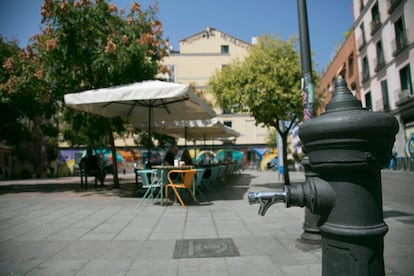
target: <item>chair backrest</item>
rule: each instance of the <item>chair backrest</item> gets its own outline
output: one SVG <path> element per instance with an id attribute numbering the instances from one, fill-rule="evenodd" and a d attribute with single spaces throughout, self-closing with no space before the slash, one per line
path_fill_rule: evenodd
<path id="1" fill-rule="evenodd" d="M 201 183 L 203 179 L 204 174 L 206 170 L 207 169 L 201 168 L 197 168 L 196 171 L 196 185 L 199 185 L 197 186 L 201 185 Z"/>
<path id="2" fill-rule="evenodd" d="M 177 184 L 182 184 L 187 188 L 191 188 L 193 183 L 194 175 L 196 174 L 196 170 L 195 169 L 192 169 L 188 170 L 171 170 L 169 171 L 167 176 L 169 181 L 169 183 L 173 184 L 173 182 L 170 175 L 173 173 L 177 173 L 181 175 L 182 181 L 183 182 Z"/>
<path id="3" fill-rule="evenodd" d="M 138 173 L 140 175 L 142 183 L 142 187 L 145 188 L 147 188 L 151 186 L 153 182 L 153 181 L 157 176 L 157 170 L 139 170 Z M 150 176 L 152 178 L 149 178 L 149 174 Z"/>
<path id="4" fill-rule="evenodd" d="M 209 179 L 214 181 L 219 177 L 220 169 L 221 171 L 221 166 L 213 166 L 211 169 L 211 173 Z"/>

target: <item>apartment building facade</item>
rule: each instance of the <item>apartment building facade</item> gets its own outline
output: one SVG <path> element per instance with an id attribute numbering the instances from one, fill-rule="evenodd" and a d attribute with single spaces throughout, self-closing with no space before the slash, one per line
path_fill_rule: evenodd
<path id="1" fill-rule="evenodd" d="M 412 157 L 414 148 L 414 93 L 413 89 L 414 69 L 414 1 L 410 0 L 354 0 L 353 4 L 355 37 L 358 54 L 358 67 L 360 71 L 361 99 L 363 105 L 373 111 L 379 111 L 388 112 L 396 116 L 400 124 L 400 130 L 397 135 L 394 149 L 399 157 Z"/>
<path id="2" fill-rule="evenodd" d="M 325 111 L 326 104 L 331 100 L 334 89 L 334 84 L 336 79 L 340 74 L 346 82 L 353 95 L 360 99 L 360 85 L 358 65 L 357 58 L 357 54 L 354 31 L 355 30 L 351 29 L 344 43 L 343 43 L 333 59 L 321 76 L 320 84 L 316 91 L 321 97 L 322 95 L 323 103 L 316 112 L 318 115 Z"/>
<path id="3" fill-rule="evenodd" d="M 193 85 L 197 91 L 201 91 L 209 103 L 214 104 L 214 97 L 208 93 L 207 89 L 209 78 L 218 70 L 229 64 L 235 59 L 243 60 L 247 55 L 252 44 L 221 31 L 210 27 L 179 41 L 179 51 L 170 50 L 169 56 L 165 59 L 163 63 L 168 69 L 163 78 L 169 81 L 180 83 Z M 216 106 L 214 106 L 218 119 L 228 126 L 239 132 L 240 136 L 234 140 L 234 145 L 244 146 L 265 145 L 268 134 L 268 129 L 260 126 L 256 126 L 256 122 L 254 118 L 245 113 L 241 114 L 232 113 L 232 110 L 223 110 Z M 184 140 L 180 139 L 177 143 L 182 144 Z"/>

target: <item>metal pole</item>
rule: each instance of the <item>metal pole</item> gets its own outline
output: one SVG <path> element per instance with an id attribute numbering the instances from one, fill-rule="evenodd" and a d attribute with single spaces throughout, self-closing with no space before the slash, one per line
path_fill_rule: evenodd
<path id="1" fill-rule="evenodd" d="M 152 113 L 152 104 L 150 103 L 148 111 L 148 141 L 147 139 L 148 145 L 148 156 L 147 165 L 146 169 L 150 169 L 151 167 L 151 148 L 152 140 L 151 133 Z M 145 167 L 145 164 L 144 165 Z"/>
<path id="2" fill-rule="evenodd" d="M 312 69 L 310 47 L 309 37 L 308 22 L 306 0 L 298 0 L 298 6 L 299 28 L 300 49 L 301 55 L 301 65 L 303 77 L 303 82 L 304 94 L 305 112 L 305 121 L 310 119 L 314 117 L 314 110 L 313 106 L 314 102 L 314 92 L 312 78 Z"/>
<path id="3" fill-rule="evenodd" d="M 301 65 L 303 78 L 302 81 L 302 91 L 304 107 L 304 121 L 311 120 L 314 116 L 314 92 L 312 78 L 312 68 L 310 48 L 307 11 L 306 0 L 298 0 L 299 35 L 301 59 Z M 303 227 L 304 232 L 303 232 L 299 241 L 309 245 L 318 245 L 321 241 L 321 236 L 318 227 L 320 216 L 312 213 L 306 206 L 305 211 L 305 215 Z M 307 157 L 305 157 L 303 163 L 305 170 L 305 174 L 306 178 L 314 174 L 308 164 Z"/>
<path id="4" fill-rule="evenodd" d="M 278 163 L 279 179 L 280 181 L 281 175 L 283 178 L 284 172 L 283 153 L 283 146 L 282 139 L 279 133 L 276 130 L 277 140 L 278 158 Z M 283 127 L 283 125 L 282 121 L 279 125 L 279 126 L 282 130 Z"/>
<path id="5" fill-rule="evenodd" d="M 184 147 L 187 148 L 187 143 L 188 129 L 186 125 L 185 128 L 185 143 Z"/>

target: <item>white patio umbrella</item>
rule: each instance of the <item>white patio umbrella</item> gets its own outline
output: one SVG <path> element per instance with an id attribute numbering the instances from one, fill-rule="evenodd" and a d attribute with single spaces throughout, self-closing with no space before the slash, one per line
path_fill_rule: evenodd
<path id="1" fill-rule="evenodd" d="M 240 136 L 240 133 L 233 129 L 225 125 L 220 121 L 216 118 L 212 118 L 214 119 L 196 120 L 165 121 L 159 121 L 154 123 L 153 131 L 157 133 L 169 135 L 178 138 L 183 138 L 187 140 L 230 140 Z"/>
<path id="2" fill-rule="evenodd" d="M 67 106 L 78 110 L 95 114 L 107 117 L 118 117 L 135 125 L 141 125 L 147 122 L 149 137 L 151 137 L 151 131 L 152 122 L 159 121 L 190 120 L 209 119 L 215 117 L 215 111 L 195 94 L 190 86 L 181 84 L 159 81 L 145 81 L 137 83 L 93 90 L 77 93 L 65 94 L 64 99 Z"/>

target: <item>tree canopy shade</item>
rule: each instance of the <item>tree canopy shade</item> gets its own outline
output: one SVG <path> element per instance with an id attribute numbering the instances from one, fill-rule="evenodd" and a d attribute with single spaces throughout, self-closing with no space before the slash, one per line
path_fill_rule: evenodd
<path id="1" fill-rule="evenodd" d="M 296 49 L 297 39 L 291 38 L 285 42 L 278 36 L 266 35 L 258 39 L 258 44 L 253 45 L 249 54 L 243 62 L 236 60 L 213 75 L 209 81 L 209 87 L 215 96 L 218 105 L 224 108 L 239 111 L 247 109 L 255 119 L 257 123 L 269 127 L 275 127 L 281 136 L 283 144 L 283 154 L 284 164 L 287 164 L 287 136 L 290 130 L 303 116 L 303 105 L 301 87 L 301 77 L 300 56 Z M 284 171 L 285 183 L 290 183 L 287 165 Z"/>
<path id="2" fill-rule="evenodd" d="M 5 41 L 0 34 L 0 62 L 3 66 L 0 67 L 0 108 L 1 112 L 0 121 L 0 126 L 4 131 L 0 132 L 0 140 L 5 140 L 10 142 L 15 141 L 20 141 L 24 140 L 24 137 L 28 135 L 27 131 L 21 123 L 17 120 L 20 116 L 24 116 L 26 108 L 30 107 L 21 93 L 11 93 L 16 82 L 21 76 L 22 67 L 21 67 L 19 62 L 16 63 L 12 57 L 18 57 L 19 49 L 16 41 Z"/>
<path id="3" fill-rule="evenodd" d="M 161 23 L 156 17 L 157 7 L 153 6 L 146 11 L 142 10 L 138 3 L 132 3 L 129 13 L 126 14 L 124 10 L 120 10 L 114 5 L 102 0 L 98 0 L 94 3 L 88 0 L 78 1 L 45 0 L 42 6 L 42 20 L 44 27 L 41 34 L 34 37 L 34 42 L 47 66 L 54 69 L 50 73 L 59 82 L 55 84 L 54 90 L 61 96 L 65 93 L 83 90 L 93 89 L 140 81 L 147 79 L 153 79 L 159 68 L 159 62 L 166 54 L 165 42 L 162 38 L 162 28 Z"/>
<path id="4" fill-rule="evenodd" d="M 142 10 L 138 3 L 132 3 L 128 13 L 105 1 L 98 0 L 94 3 L 86 0 L 82 1 L 61 1 L 45 0 L 42 9 L 43 22 L 45 26 L 43 34 L 35 39 L 44 51 L 48 66 L 55 82 L 55 94 L 62 96 L 67 93 L 84 90 L 101 88 L 153 79 L 159 70 L 161 60 L 166 54 L 165 42 L 162 38 L 162 29 L 161 22 L 156 18 L 157 6 L 150 6 L 147 11 Z M 122 124 L 109 119 L 96 118 L 92 115 L 66 110 L 73 115 L 67 117 L 70 128 L 65 129 L 65 137 L 73 137 L 74 132 L 80 131 L 91 140 L 95 137 L 107 136 L 115 157 L 115 148 L 112 131 L 122 130 Z M 116 162 L 114 162 L 114 186 L 118 186 Z M 84 129 L 83 125 L 90 125 Z M 91 126 L 94 131 L 89 131 Z"/>
<path id="5" fill-rule="evenodd" d="M 31 48 L 25 49 L 20 49 L 17 45 L 17 41 L 7 41 L 0 36 L 0 108 L 1 112 L 0 119 L 0 128 L 3 130 L 0 135 L 0 140 L 5 144 L 13 147 L 13 153 L 15 160 L 26 160 L 32 162 L 35 172 L 39 173 L 46 170 L 46 165 L 49 152 L 45 148 L 37 153 L 29 143 L 36 145 L 41 143 L 41 141 L 46 141 L 43 136 L 56 137 L 57 133 L 53 116 L 56 112 L 58 106 L 48 89 L 48 85 L 42 77 L 42 72 L 40 68 L 41 63 L 35 56 Z M 13 170 L 10 175 L 14 177 Z"/>
<path id="6" fill-rule="evenodd" d="M 63 106 L 63 95 L 67 93 L 113 86 L 153 79 L 160 69 L 160 62 L 167 53 L 166 41 L 162 37 L 162 23 L 156 18 L 157 10 L 157 5 L 149 6 L 147 10 L 142 9 L 138 3 L 131 3 L 129 11 L 122 10 L 104 0 L 91 1 L 87 0 L 44 0 L 41 10 L 42 20 L 42 31 L 32 38 L 29 47 L 10 57 L 10 64 L 22 64 L 22 58 L 29 65 L 25 71 L 20 70 L 16 66 L 11 68 L 5 80 L 6 85 L 2 85 L 1 89 L 7 89 L 8 94 L 24 95 L 26 99 L 34 98 L 39 100 L 34 102 L 44 103 L 45 108 L 39 111 L 40 105 L 33 105 L 34 115 L 42 117 L 42 125 L 49 121 L 47 117 L 57 117 L 58 111 L 62 111 L 65 122 L 59 126 L 66 139 L 76 144 L 82 144 L 101 143 L 101 137 L 107 137 L 114 151 L 113 131 L 122 130 L 122 124 L 117 120 L 105 119 L 68 109 Z M 117 177 L 113 177 L 117 186 Z"/>

